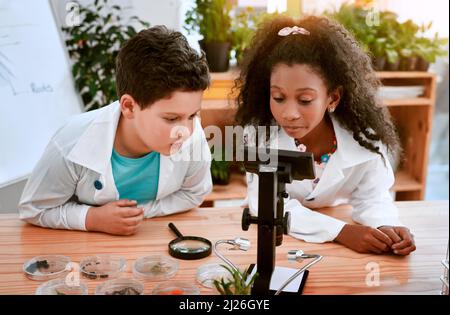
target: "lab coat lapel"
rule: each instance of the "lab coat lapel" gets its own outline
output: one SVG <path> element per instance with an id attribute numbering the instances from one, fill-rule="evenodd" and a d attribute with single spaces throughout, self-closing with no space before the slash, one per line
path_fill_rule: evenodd
<path id="1" fill-rule="evenodd" d="M 368 150 L 360 146 L 353 138 L 352 133 L 343 128 L 332 114 L 331 118 L 336 137 L 337 145 L 337 149 L 328 162 L 316 187 L 306 199 L 310 199 L 315 198 L 320 195 L 326 193 L 326 191 L 344 179 L 344 170 L 372 159 L 376 157 L 376 155 Z"/>
<path id="2" fill-rule="evenodd" d="M 121 114 L 119 103 L 117 102 L 99 110 L 101 111 L 98 116 L 94 119 L 69 153 L 67 158 L 74 163 L 78 164 L 101 174 L 105 174 L 108 169 L 112 152 L 117 126 Z"/>
<path id="3" fill-rule="evenodd" d="M 175 175 L 174 172 L 175 165 L 171 157 L 170 156 L 166 156 L 161 154 L 160 157 L 160 167 L 158 185 L 157 199 L 159 200 L 170 193 L 170 190 L 168 193 L 167 186 L 171 179 L 171 177 Z"/>
<path id="4" fill-rule="evenodd" d="M 344 179 L 344 175 L 342 170 L 340 166 L 341 165 L 339 156 L 333 154 L 326 166 L 318 183 L 311 193 L 305 198 L 306 200 L 315 198 L 320 195 L 325 193 L 328 188 L 332 187 L 343 179 Z"/>
<path id="5" fill-rule="evenodd" d="M 103 203 L 119 199 L 119 194 L 115 185 L 110 162 L 118 122 L 121 113 L 118 101 L 106 107 L 101 109 L 99 114 L 92 122 L 87 129 L 79 139 L 68 155 L 68 159 L 73 162 L 89 169 L 99 174 L 97 178 L 93 179 L 92 185 L 92 189 L 95 190 L 94 199 L 97 203 Z"/>

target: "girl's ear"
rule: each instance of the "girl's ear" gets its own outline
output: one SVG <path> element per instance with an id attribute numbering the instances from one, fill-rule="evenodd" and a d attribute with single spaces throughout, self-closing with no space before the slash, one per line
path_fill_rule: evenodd
<path id="1" fill-rule="evenodd" d="M 132 96 L 128 94 L 124 94 L 120 99 L 120 103 L 121 111 L 124 117 L 130 119 L 134 118 L 135 112 L 139 107 L 139 106 Z"/>
<path id="2" fill-rule="evenodd" d="M 344 87 L 340 86 L 339 87 L 333 90 L 329 95 L 329 100 L 327 108 L 330 113 L 334 112 L 337 107 L 339 104 L 343 94 L 343 88 Z"/>

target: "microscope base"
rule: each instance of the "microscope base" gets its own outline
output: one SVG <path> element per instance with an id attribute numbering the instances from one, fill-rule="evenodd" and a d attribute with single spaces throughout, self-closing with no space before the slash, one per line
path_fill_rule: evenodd
<path id="1" fill-rule="evenodd" d="M 299 269 L 288 268 L 284 267 L 275 267 L 272 277 L 271 286 L 271 290 L 269 291 L 269 295 L 274 295 L 278 288 L 294 273 Z M 309 273 L 309 270 L 305 270 L 301 276 L 300 276 L 284 289 L 279 295 L 301 295 Z M 256 265 L 252 263 L 249 267 L 248 272 L 251 278 L 256 271 Z"/>

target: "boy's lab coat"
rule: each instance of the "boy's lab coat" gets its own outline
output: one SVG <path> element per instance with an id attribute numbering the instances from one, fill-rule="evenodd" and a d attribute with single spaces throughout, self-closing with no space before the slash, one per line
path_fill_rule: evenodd
<path id="1" fill-rule="evenodd" d="M 385 225 L 402 225 L 398 218 L 398 211 L 392 200 L 389 190 L 394 183 L 394 174 L 385 153 L 386 167 L 380 155 L 372 152 L 359 145 L 353 138 L 351 133 L 345 129 L 332 117 L 337 143 L 337 150 L 331 157 L 324 170 L 319 182 L 313 190 L 311 180 L 295 181 L 286 185 L 286 191 L 290 197 L 285 198 L 285 211 L 291 211 L 291 230 L 290 235 L 306 241 L 320 243 L 334 240 L 344 226 L 345 222 L 317 212 L 311 209 L 333 206 L 347 202 L 353 206 L 352 219 L 358 223 L 376 228 Z M 247 173 L 247 183 L 248 187 L 247 200 L 251 213 L 256 216 L 258 209 L 258 175 L 251 173 Z M 281 127 L 276 138 L 273 133 L 268 145 L 273 148 L 288 150 L 297 150 L 294 140 Z M 255 134 L 246 126 L 244 133 L 249 146 L 255 145 Z M 264 146 L 263 141 L 259 141 L 260 146 Z"/>
<path id="2" fill-rule="evenodd" d="M 33 171 L 26 185 L 19 204 L 20 218 L 30 223 L 45 227 L 65 229 L 85 230 L 85 219 L 90 206 L 101 205 L 120 199 L 114 181 L 111 165 L 111 158 L 117 125 L 121 114 L 119 101 L 106 107 L 77 116 L 55 134 L 49 143 L 42 157 Z M 201 204 L 204 198 L 212 189 L 212 182 L 210 172 L 211 155 L 199 120 L 195 118 L 193 133 L 186 141 L 177 153 L 169 157 L 161 154 L 158 190 L 156 200 L 143 205 L 145 217 L 162 216 L 191 209 Z"/>

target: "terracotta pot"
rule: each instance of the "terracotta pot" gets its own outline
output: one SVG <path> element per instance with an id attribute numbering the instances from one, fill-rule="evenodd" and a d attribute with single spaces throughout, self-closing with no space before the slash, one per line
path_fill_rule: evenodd
<path id="1" fill-rule="evenodd" d="M 373 59 L 373 66 L 376 71 L 380 71 L 384 70 L 386 62 L 386 58 L 384 57 L 377 57 Z"/>
<path id="2" fill-rule="evenodd" d="M 384 70 L 389 71 L 398 71 L 399 69 L 400 60 L 399 58 L 396 62 L 392 63 L 387 61 L 385 65 Z"/>
<path id="3" fill-rule="evenodd" d="M 401 57 L 400 64 L 400 70 L 403 71 L 415 71 L 417 66 L 418 57 L 412 56 L 414 57 L 402 58 Z"/>
<path id="4" fill-rule="evenodd" d="M 428 71 L 429 67 L 429 62 L 427 62 L 424 58 L 420 57 L 419 56 L 417 62 L 415 71 Z"/>

